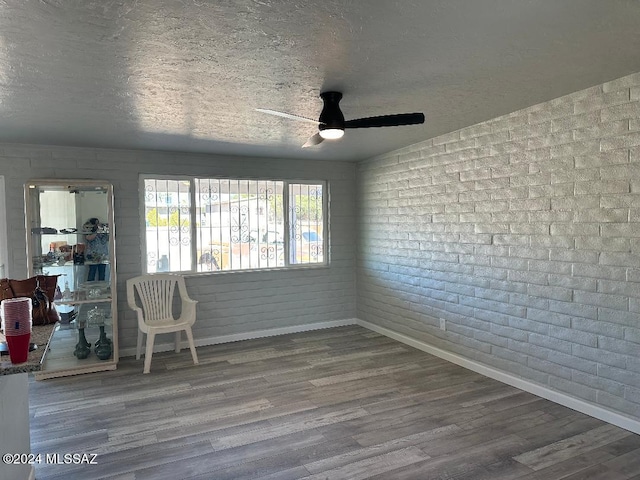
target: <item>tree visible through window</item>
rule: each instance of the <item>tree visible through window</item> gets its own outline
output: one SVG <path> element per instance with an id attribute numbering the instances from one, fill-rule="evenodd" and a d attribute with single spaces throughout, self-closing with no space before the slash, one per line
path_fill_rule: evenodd
<path id="1" fill-rule="evenodd" d="M 325 249 L 326 229 L 325 222 L 326 198 L 324 182 L 297 183 L 273 180 L 227 179 L 205 179 L 199 178 L 180 180 L 144 178 L 144 203 L 146 266 L 147 272 L 170 271 L 193 271 L 198 272 L 277 268 L 299 265 L 322 264 L 326 262 Z"/>

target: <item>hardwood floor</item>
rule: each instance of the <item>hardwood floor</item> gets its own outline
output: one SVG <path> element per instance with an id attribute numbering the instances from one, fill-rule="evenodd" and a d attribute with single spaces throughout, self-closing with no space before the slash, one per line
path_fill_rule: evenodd
<path id="1" fill-rule="evenodd" d="M 640 436 L 482 376 L 362 328 L 353 326 L 198 348 L 200 365 L 193 366 L 189 351 L 154 355 L 150 375 L 142 375 L 142 360 L 122 359 L 119 370 L 29 383 L 32 453 L 43 453 L 43 463 L 37 466 L 37 479 L 279 479 L 488 479 L 552 480 L 557 479 L 640 479 Z M 97 453 L 96 465 L 44 465 L 46 453 Z"/>

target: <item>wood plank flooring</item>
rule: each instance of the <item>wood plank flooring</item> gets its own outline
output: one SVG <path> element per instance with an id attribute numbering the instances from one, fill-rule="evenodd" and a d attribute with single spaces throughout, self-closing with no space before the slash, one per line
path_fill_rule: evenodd
<path id="1" fill-rule="evenodd" d="M 115 371 L 29 383 L 32 453 L 97 453 L 97 465 L 37 465 L 37 479 L 114 479 L 121 480 L 162 479 L 314 479 L 471 479 L 475 480 L 640 479 L 640 436 L 482 376 L 362 328 L 353 326 L 198 348 L 200 365 L 193 366 L 189 352 L 154 354 L 150 375 L 142 375 L 142 362 L 125 357 Z"/>

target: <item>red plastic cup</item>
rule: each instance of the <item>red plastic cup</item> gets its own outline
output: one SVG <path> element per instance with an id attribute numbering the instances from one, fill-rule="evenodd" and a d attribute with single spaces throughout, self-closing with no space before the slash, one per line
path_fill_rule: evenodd
<path id="1" fill-rule="evenodd" d="M 25 363 L 27 360 L 29 351 L 30 339 L 31 333 L 16 335 L 6 335 L 6 339 L 8 346 L 10 359 L 13 364 Z"/>
<path id="2" fill-rule="evenodd" d="M 30 333 L 32 325 L 32 313 L 31 298 L 19 297 L 17 298 L 3 300 L 0 304 L 1 327 L 4 331 L 5 335 L 18 335 Z"/>

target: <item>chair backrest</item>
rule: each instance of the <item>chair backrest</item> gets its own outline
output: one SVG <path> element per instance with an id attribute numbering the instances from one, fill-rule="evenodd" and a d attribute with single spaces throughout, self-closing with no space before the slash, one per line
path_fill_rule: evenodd
<path id="1" fill-rule="evenodd" d="M 137 305 L 135 294 L 137 293 L 143 311 L 144 323 L 151 325 L 155 322 L 174 318 L 173 313 L 174 294 L 176 285 L 179 285 L 180 290 L 184 289 L 184 279 L 182 276 L 173 274 L 154 274 L 150 275 L 144 275 L 127 280 L 127 291 L 128 301 L 130 305 L 134 304 Z M 182 281 L 182 285 L 178 284 Z"/>

